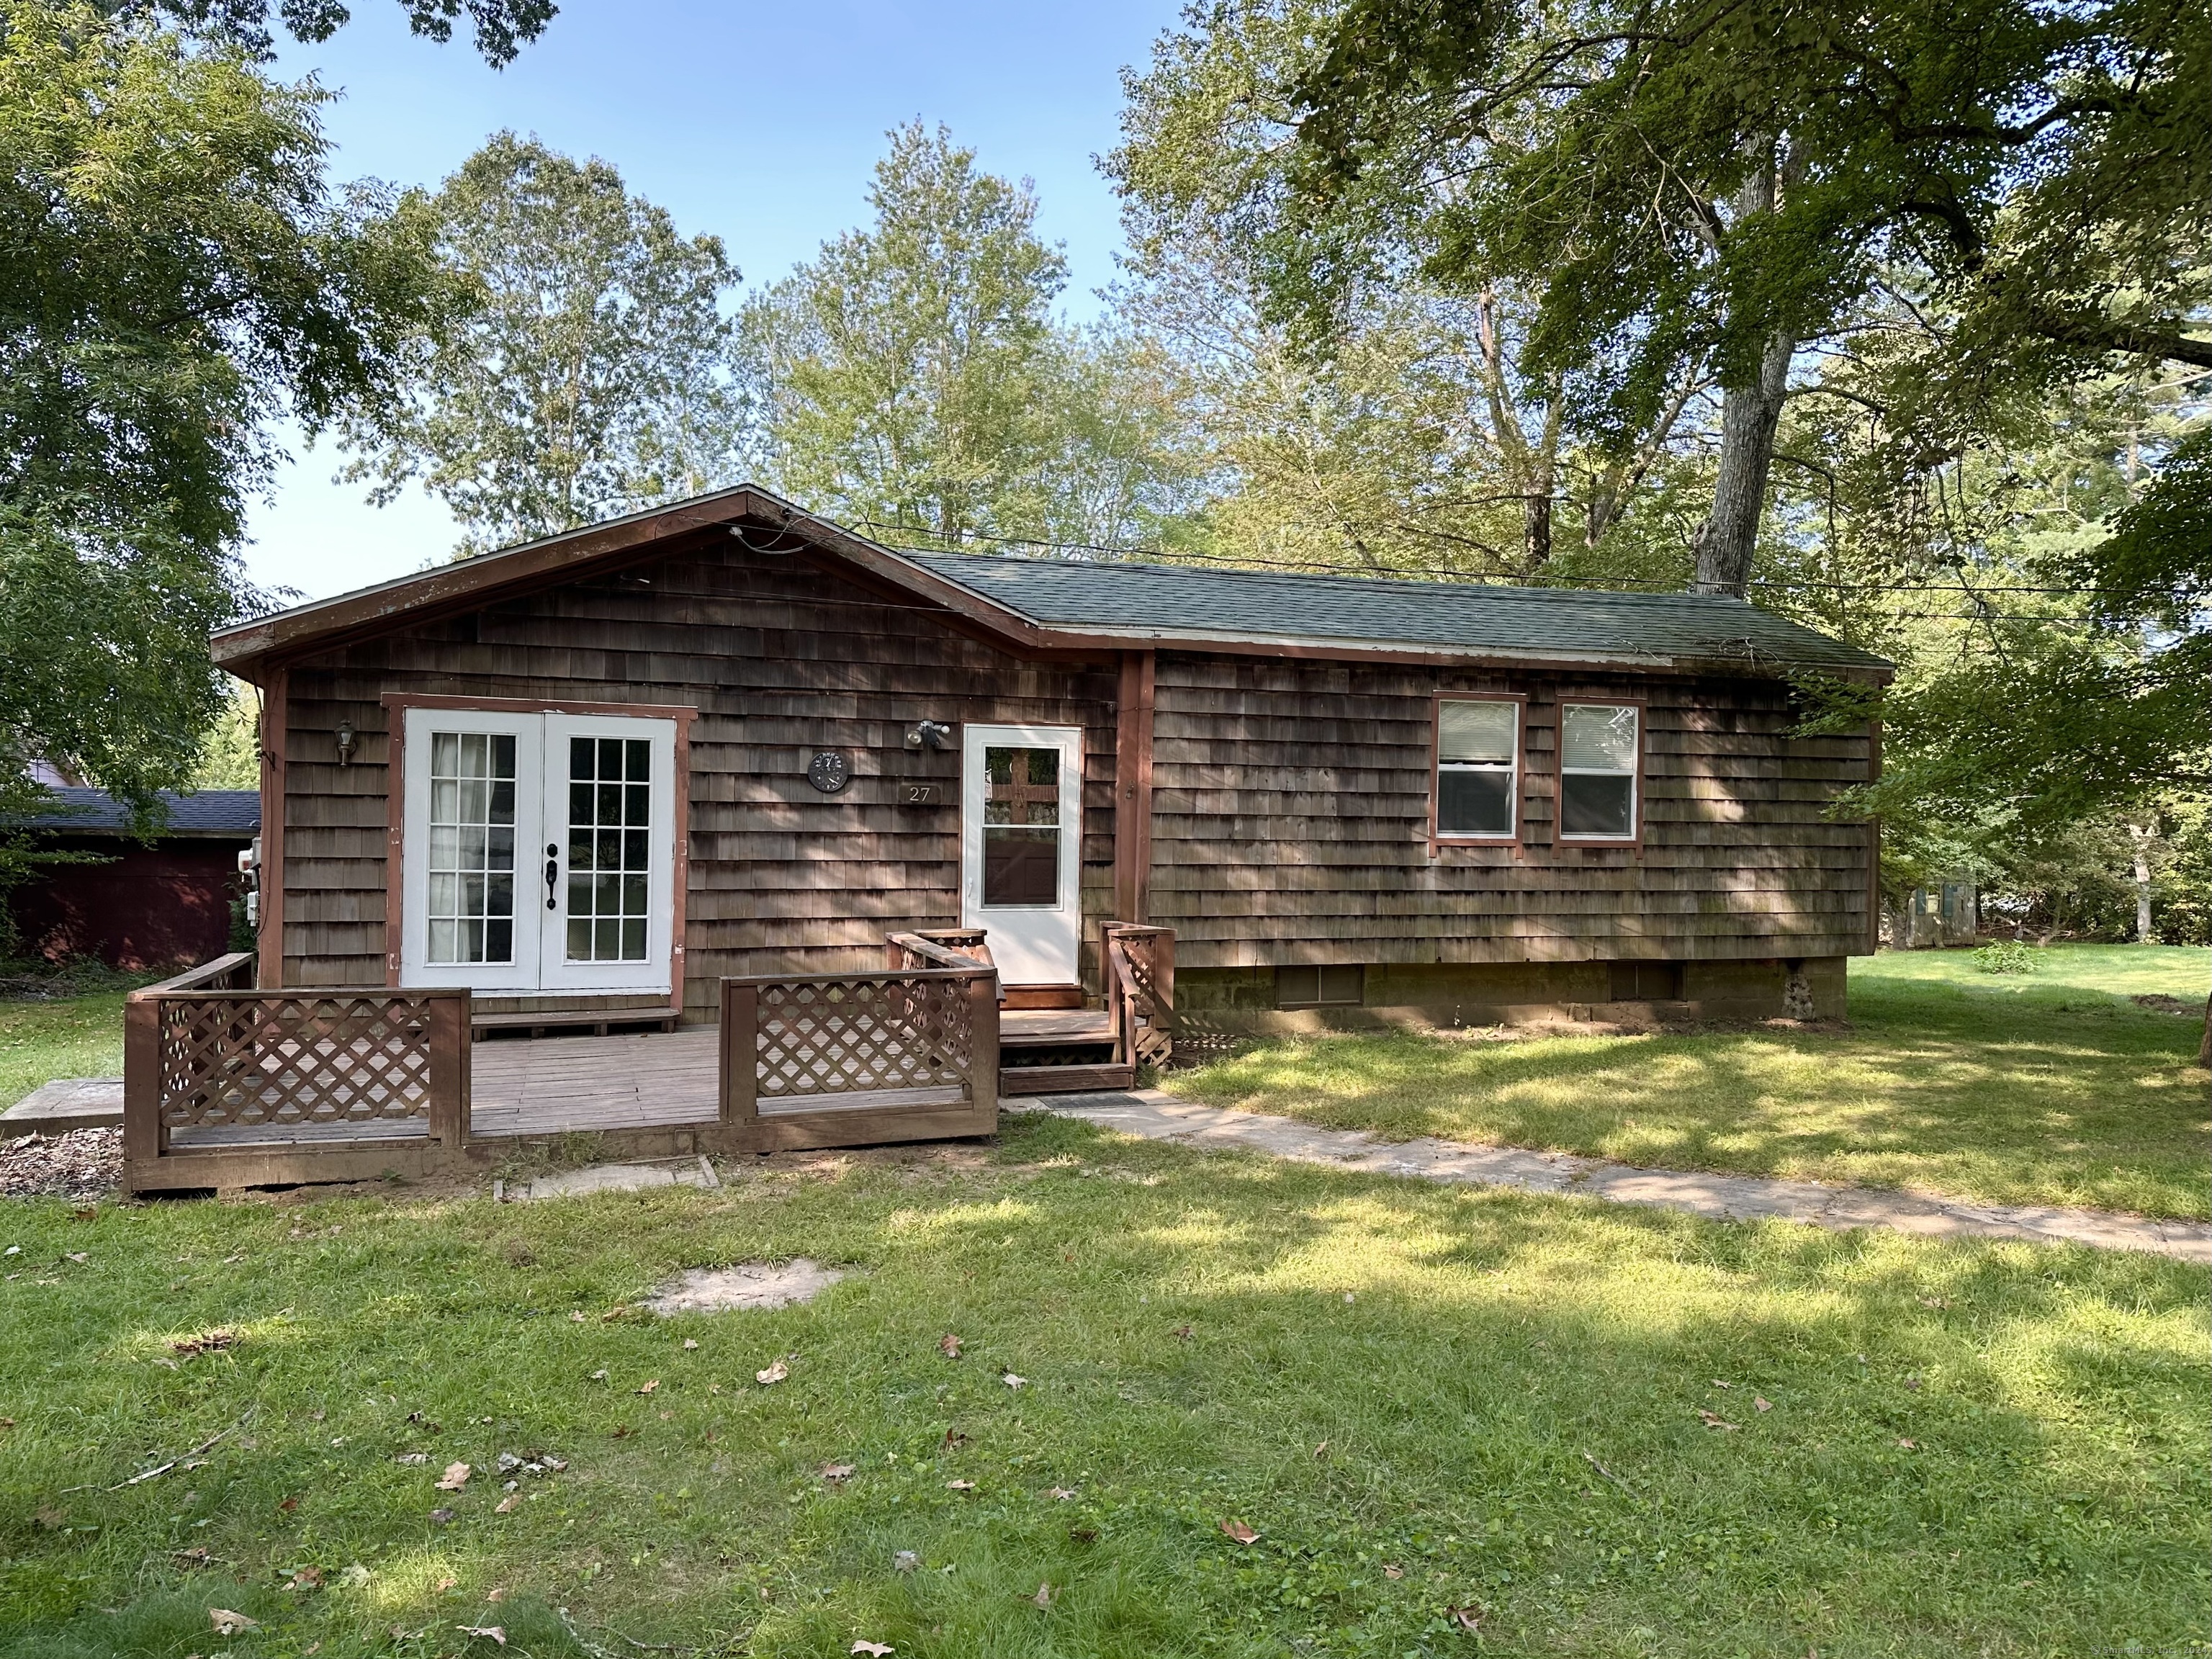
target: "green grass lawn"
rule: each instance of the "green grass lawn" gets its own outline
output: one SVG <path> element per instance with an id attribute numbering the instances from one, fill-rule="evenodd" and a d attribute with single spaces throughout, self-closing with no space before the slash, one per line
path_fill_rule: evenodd
<path id="1" fill-rule="evenodd" d="M 1115 1139 L 1074 1121 L 1026 1118 L 990 1152 L 733 1168 L 729 1187 L 518 1206 L 351 1198 L 295 1205 L 0 1206 L 1 1295 L 0 1651 L 35 1656 L 493 1655 L 492 1626 L 523 1654 L 843 1656 L 865 1639 L 911 1659 L 1011 1656 L 2023 1656 L 2200 1652 L 2212 1609 L 2203 1273 L 2134 1254 L 1710 1224 L 1654 1211 L 1406 1182 Z M 678 1268 L 799 1254 L 853 1270 L 811 1307 L 665 1320 L 617 1313 Z M 501 1452 L 562 1458 L 501 1512 Z M 124 1486 L 244 1420 L 196 1463 Z M 227 1641 L 210 1629 L 215 1607 L 261 1621 Z M 176 1345 L 220 1328 L 235 1346 L 190 1356 Z M 456 1461 L 477 1471 L 457 1494 L 433 1484 Z"/>
<path id="2" fill-rule="evenodd" d="M 0 1111 L 48 1080 L 61 1077 L 120 1076 L 122 1070 L 122 1010 L 125 993 L 118 989 L 57 1000 L 0 1000 Z"/>
<path id="3" fill-rule="evenodd" d="M 1168 1080 L 1190 1098 L 1406 1138 L 1427 1135 L 1612 1158 L 1638 1164 L 1790 1176 L 2008 1202 L 2099 1206 L 2181 1218 L 2210 1216 L 2208 1073 L 2195 1065 L 2199 1021 L 2136 1006 L 2134 994 L 2172 995 L 2200 1008 L 2212 975 L 2212 952 L 2197 948 L 2063 946 L 2039 951 L 2033 975 L 1984 975 L 1966 952 L 1890 953 L 1851 963 L 1849 1030 L 1768 1028 L 1634 1036 L 1557 1036 L 1504 1042 L 1399 1035 L 1309 1037 L 1264 1043 Z"/>

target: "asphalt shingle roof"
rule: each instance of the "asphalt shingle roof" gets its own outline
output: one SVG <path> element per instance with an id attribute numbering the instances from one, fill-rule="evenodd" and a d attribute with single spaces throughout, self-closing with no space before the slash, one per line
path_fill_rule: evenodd
<path id="1" fill-rule="evenodd" d="M 1089 562 L 1004 556 L 910 552 L 904 557 L 1043 626 L 1195 642 L 1224 636 L 1444 650 L 1485 657 L 1658 664 L 1717 663 L 1861 670 L 1888 668 L 1882 659 L 1734 599 L 1681 593 L 1635 593 L 1401 580 L 1121 562 Z"/>
<path id="2" fill-rule="evenodd" d="M 187 794 L 162 790 L 156 797 L 168 808 L 166 824 L 153 832 L 155 836 L 230 836 L 249 838 L 259 832 L 260 798 L 258 790 L 204 790 Z M 15 822 L 20 828 L 86 834 L 127 834 L 128 808 L 103 789 L 58 786 L 49 792 L 62 803 L 59 810 L 24 817 Z"/>

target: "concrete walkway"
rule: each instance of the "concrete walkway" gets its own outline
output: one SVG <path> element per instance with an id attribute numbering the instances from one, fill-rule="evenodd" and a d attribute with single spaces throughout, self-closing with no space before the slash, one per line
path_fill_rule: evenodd
<path id="1" fill-rule="evenodd" d="M 1668 1208 L 1717 1219 L 1784 1219 L 1838 1229 L 1881 1227 L 1922 1236 L 2001 1237 L 2150 1252 L 2200 1264 L 2212 1264 L 2212 1224 L 2138 1218 L 2090 1210 L 1975 1204 L 1886 1190 L 1771 1178 L 1647 1169 L 1583 1158 L 1425 1139 L 1390 1143 L 1364 1133 L 1310 1126 L 1291 1119 L 1206 1106 L 1151 1090 L 1006 1101 L 1008 1109 L 1046 1109 L 1133 1135 L 1200 1147 L 1237 1147 L 1368 1173 L 1416 1177 L 1440 1182 L 1495 1186 Z"/>

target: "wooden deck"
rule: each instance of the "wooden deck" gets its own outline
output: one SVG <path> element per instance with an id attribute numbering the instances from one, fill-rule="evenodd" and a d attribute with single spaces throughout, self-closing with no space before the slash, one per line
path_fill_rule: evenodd
<path id="1" fill-rule="evenodd" d="M 719 1119 L 719 1030 L 694 1026 L 666 1033 L 558 1036 L 480 1040 L 471 1046 L 471 1140 L 678 1127 L 712 1123 Z M 1058 1067 L 1019 1063 L 1057 1047 L 1103 1045 L 1111 1041 L 1109 1016 L 1093 1010 L 1016 1010 L 1001 1016 L 1009 1071 L 1028 1089 L 1095 1085 L 1096 1066 Z M 172 1143 L 180 1150 L 391 1142 L 422 1135 L 420 1119 L 379 1119 L 354 1123 L 204 1127 L 173 1132 Z M 820 1109 L 821 1101 L 798 1095 L 762 1103 L 763 1114 Z M 921 1091 L 910 1104 L 935 1105 L 956 1091 Z"/>

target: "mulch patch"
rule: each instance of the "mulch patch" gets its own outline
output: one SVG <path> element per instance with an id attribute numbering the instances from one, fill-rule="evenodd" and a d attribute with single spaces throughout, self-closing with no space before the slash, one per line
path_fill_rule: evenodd
<path id="1" fill-rule="evenodd" d="M 97 1198 L 119 1187 L 122 1173 L 122 1130 L 116 1128 L 86 1128 L 53 1138 L 36 1133 L 0 1142 L 0 1197 L 58 1196 L 81 1200 Z"/>

